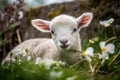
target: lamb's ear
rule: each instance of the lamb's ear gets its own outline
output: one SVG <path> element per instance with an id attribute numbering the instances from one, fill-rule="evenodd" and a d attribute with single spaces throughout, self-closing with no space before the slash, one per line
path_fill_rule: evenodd
<path id="1" fill-rule="evenodd" d="M 78 28 L 80 29 L 84 27 L 87 27 L 91 22 L 93 17 L 93 13 L 87 12 L 89 13 L 83 13 L 80 17 L 76 18 L 76 20 L 78 24 Z"/>
<path id="2" fill-rule="evenodd" d="M 40 19 L 33 19 L 35 20 L 31 20 L 32 25 L 37 29 L 43 32 L 50 32 L 49 25 L 50 25 L 50 21 L 48 21 Z"/>

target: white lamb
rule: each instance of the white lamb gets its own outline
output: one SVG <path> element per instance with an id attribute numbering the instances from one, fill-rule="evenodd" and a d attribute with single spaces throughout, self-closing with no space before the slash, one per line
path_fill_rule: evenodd
<path id="1" fill-rule="evenodd" d="M 11 51 L 13 53 L 11 59 L 10 52 L 8 55 L 3 61 L 2 63 L 4 63 L 8 61 L 13 60 L 14 62 L 14 58 L 17 56 L 19 56 L 19 53 L 24 49 L 29 49 L 27 50 L 31 52 L 29 53 L 34 53 L 30 55 L 32 55 L 32 59 L 35 59 L 37 57 L 42 57 L 43 59 L 47 58 L 55 60 L 61 60 L 67 62 L 68 64 L 72 64 L 82 59 L 80 52 L 81 52 L 81 41 L 80 37 L 79 32 L 81 29 L 81 28 L 86 27 L 89 25 L 93 17 L 93 14 L 88 12 L 89 13 L 83 13 L 80 17 L 76 18 L 68 15 L 61 15 L 57 16 L 53 19 L 50 21 L 45 20 L 41 19 L 35 19 L 31 21 L 32 25 L 37 29 L 41 31 L 46 33 L 47 32 L 51 33 L 52 37 L 52 39 L 43 38 L 33 39 L 27 40 L 20 44 Z"/>

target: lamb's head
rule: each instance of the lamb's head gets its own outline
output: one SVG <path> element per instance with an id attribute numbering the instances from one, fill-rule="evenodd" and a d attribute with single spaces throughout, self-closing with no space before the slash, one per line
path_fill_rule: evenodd
<path id="1" fill-rule="evenodd" d="M 55 43 L 58 48 L 58 49 L 63 50 L 75 50 L 77 46 L 78 46 L 80 41 L 79 40 L 80 36 L 79 38 L 79 31 L 82 29 L 80 28 L 87 27 L 91 21 L 93 16 L 92 13 L 83 13 L 80 17 L 76 18 L 68 15 L 60 15 L 56 17 L 50 21 L 47 21 L 42 19 L 38 19 L 32 20 L 32 25 L 39 30 L 43 32 L 50 32 L 52 35 L 52 37 Z"/>

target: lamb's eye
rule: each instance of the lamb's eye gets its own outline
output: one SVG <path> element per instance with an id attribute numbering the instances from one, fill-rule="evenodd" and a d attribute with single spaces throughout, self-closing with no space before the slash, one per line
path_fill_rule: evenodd
<path id="1" fill-rule="evenodd" d="M 78 30 L 75 28 L 74 27 L 73 32 L 76 32 Z"/>
<path id="2" fill-rule="evenodd" d="M 54 34 L 54 31 L 52 29 L 51 33 Z"/>

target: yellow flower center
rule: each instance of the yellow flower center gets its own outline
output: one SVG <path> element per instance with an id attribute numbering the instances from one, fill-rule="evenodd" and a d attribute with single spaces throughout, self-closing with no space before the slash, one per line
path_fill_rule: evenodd
<path id="1" fill-rule="evenodd" d="M 82 53 L 82 56 L 86 56 L 86 52 L 84 50 Z"/>
<path id="2" fill-rule="evenodd" d="M 105 52 L 106 50 L 106 48 L 101 48 L 102 52 Z"/>
<path id="3" fill-rule="evenodd" d="M 40 64 L 44 64 L 44 61 L 42 60 L 41 59 Z"/>

